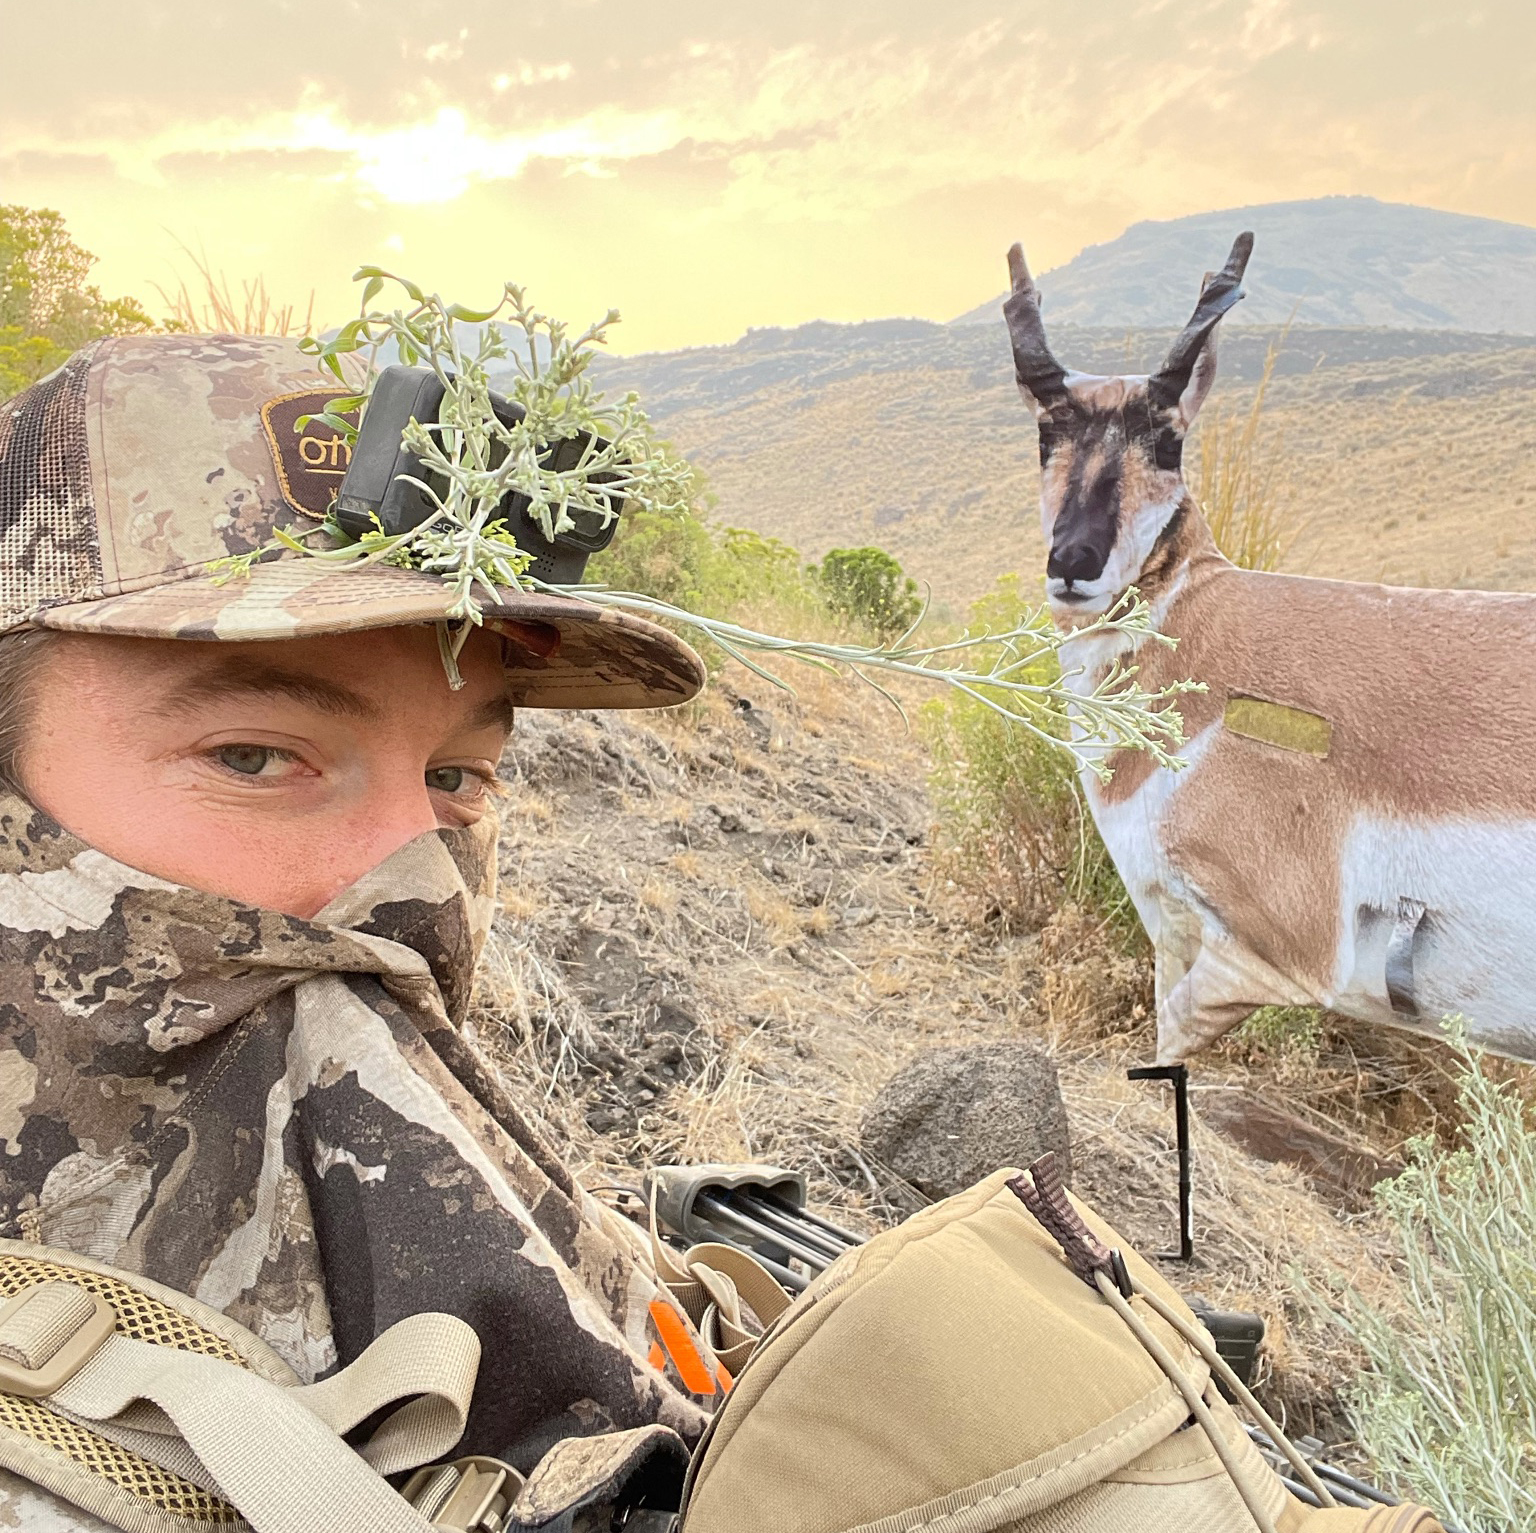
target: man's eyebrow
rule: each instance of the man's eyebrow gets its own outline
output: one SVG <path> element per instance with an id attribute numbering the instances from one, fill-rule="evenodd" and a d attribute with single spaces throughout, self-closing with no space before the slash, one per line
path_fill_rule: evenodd
<path id="1" fill-rule="evenodd" d="M 512 729 L 515 711 L 513 703 L 504 694 L 480 704 L 466 720 L 464 727 L 472 730 L 499 726 L 509 733 Z"/>
<path id="2" fill-rule="evenodd" d="M 167 716 L 192 711 L 208 703 L 262 696 L 288 699 L 330 715 L 376 720 L 382 716 L 377 704 L 347 687 L 311 674 L 289 671 L 276 666 L 253 666 L 246 662 L 231 660 L 173 688 L 151 711 Z"/>

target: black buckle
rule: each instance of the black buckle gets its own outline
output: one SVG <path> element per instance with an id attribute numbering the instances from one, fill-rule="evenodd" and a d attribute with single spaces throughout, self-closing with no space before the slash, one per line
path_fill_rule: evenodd
<path id="1" fill-rule="evenodd" d="M 413 419 L 424 425 L 437 422 L 446 389 L 430 369 L 398 365 L 385 368 L 376 379 L 332 512 L 339 527 L 355 538 L 380 529 L 390 537 L 414 530 L 436 512 L 432 497 L 410 479 L 429 480 L 420 457 L 406 449 L 401 435 Z M 535 556 L 528 574 L 552 584 L 578 584 L 590 555 L 607 547 L 615 534 L 623 500 L 619 495 L 608 497 L 610 516 L 597 511 L 572 511 L 574 525 L 549 540 L 529 510 L 528 496 L 510 491 L 498 510 L 521 550 Z M 576 468 L 592 439 L 585 434 L 551 443 L 540 459 L 542 467 L 556 472 Z M 497 417 L 509 427 L 526 418 L 524 407 L 493 392 L 489 398 Z"/>

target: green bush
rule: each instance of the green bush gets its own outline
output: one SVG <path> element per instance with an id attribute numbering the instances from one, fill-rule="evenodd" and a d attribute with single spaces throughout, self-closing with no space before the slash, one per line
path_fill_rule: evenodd
<path id="1" fill-rule="evenodd" d="M 1531 1103 L 1468 1046 L 1459 1021 L 1447 1027 L 1460 1061 L 1459 1102 L 1465 1119 L 1459 1143 L 1451 1149 L 1425 1138 L 1411 1142 L 1408 1169 L 1377 1189 L 1377 1200 L 1397 1243 L 1396 1303 L 1372 1306 L 1351 1292 L 1341 1322 L 1366 1355 L 1368 1366 L 1351 1393 L 1352 1415 L 1362 1444 L 1399 1489 L 1474 1533 L 1536 1533 L 1536 1250 L 1536 1122 Z"/>
<path id="2" fill-rule="evenodd" d="M 1318 1008 L 1303 1006 L 1263 1006 L 1252 1012 L 1232 1034 L 1233 1042 L 1270 1056 L 1316 1057 L 1323 1039 L 1322 1013 Z"/>
<path id="3" fill-rule="evenodd" d="M 937 850 L 947 876 L 989 916 L 1017 929 L 1038 929 L 1064 901 L 1074 902 L 1108 925 L 1128 949 L 1143 941 L 1134 908 L 1091 819 L 1070 754 L 1007 721 L 979 700 L 956 693 L 930 701 L 921 711 L 921 725 L 933 762 L 930 785 L 938 812 Z M 1021 592 L 1018 576 L 1008 576 L 973 608 L 971 628 L 997 631 L 1021 622 L 1032 606 Z M 1050 681 L 1058 674 L 1054 657 L 1040 660 L 1024 679 Z"/>
<path id="4" fill-rule="evenodd" d="M 676 505 L 649 510 L 625 510 L 611 546 L 590 560 L 585 580 L 615 589 L 642 593 L 709 618 L 738 619 L 763 610 L 823 616 L 827 610 L 823 589 L 796 549 L 781 541 L 750 530 L 716 526 L 704 517 L 713 500 L 702 473 L 690 466 L 682 482 L 686 488 Z"/>
<path id="5" fill-rule="evenodd" d="M 694 608 L 703 599 L 716 542 L 702 515 L 713 499 L 701 472 L 688 464 L 681 495 L 675 504 L 650 510 L 627 509 L 621 514 L 612 544 L 589 561 L 585 580 L 620 590 L 641 592 L 673 605 Z"/>
<path id="6" fill-rule="evenodd" d="M 730 615 L 755 606 L 821 611 L 826 609 L 821 593 L 797 550 L 780 540 L 747 529 L 725 528 L 716 535 L 714 552 L 708 566 L 705 615 Z"/>
<path id="7" fill-rule="evenodd" d="M 59 212 L 0 204 L 0 399 L 8 398 L 59 366 L 74 350 L 103 335 L 139 333 L 154 328 L 151 318 L 135 300 L 127 298 L 108 299 L 85 280 L 96 258 L 74 243 Z"/>
<path id="8" fill-rule="evenodd" d="M 877 547 L 868 546 L 849 549 L 832 549 L 824 556 L 816 571 L 830 610 L 868 628 L 883 639 L 903 634 L 921 615 L 923 603 L 915 580 L 905 575 L 899 562 L 891 554 Z"/>

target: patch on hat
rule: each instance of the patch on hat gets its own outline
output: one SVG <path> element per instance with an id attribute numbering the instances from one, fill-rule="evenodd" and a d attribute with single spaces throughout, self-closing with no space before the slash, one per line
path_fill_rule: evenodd
<path id="1" fill-rule="evenodd" d="M 285 500 L 299 513 L 318 519 L 326 516 L 351 459 L 351 444 L 337 430 L 316 419 L 297 432 L 294 425 L 302 417 L 322 413 L 330 401 L 351 392 L 345 389 L 324 387 L 277 396 L 261 406 L 261 418 L 273 457 L 278 482 Z M 356 420 L 356 411 L 343 418 Z"/>

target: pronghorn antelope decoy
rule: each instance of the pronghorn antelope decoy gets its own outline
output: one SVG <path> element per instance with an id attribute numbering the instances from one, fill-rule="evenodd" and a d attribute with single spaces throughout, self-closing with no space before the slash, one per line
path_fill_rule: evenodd
<path id="1" fill-rule="evenodd" d="M 1446 1013 L 1465 1013 L 1473 1040 L 1504 1055 L 1536 1060 L 1536 596 L 1404 589 L 1241 570 L 1221 555 L 1181 476 L 1181 445 L 1215 377 L 1214 328 L 1238 299 L 1253 236 L 1240 235 L 1223 270 L 1207 278 L 1193 315 L 1160 368 L 1149 376 L 1093 377 L 1069 371 L 1052 356 L 1021 247 L 1008 253 L 1013 289 L 1005 305 L 1019 390 L 1039 421 L 1048 598 L 1056 624 L 1067 631 L 1106 610 L 1135 585 L 1177 650 L 1143 639 L 1133 658 L 1149 688 L 1186 676 L 1209 686 L 1180 700 L 1190 741 L 1177 775 L 1138 752 L 1118 752 L 1109 784 L 1083 773 L 1092 812 L 1156 949 L 1158 1058 L 1175 1061 L 1210 1043 L 1262 1004 L 1318 1004 L 1370 1021 L 1432 1032 Z M 1139 641 L 1112 634 L 1065 645 L 1064 667 L 1082 667 L 1082 686 Z"/>

